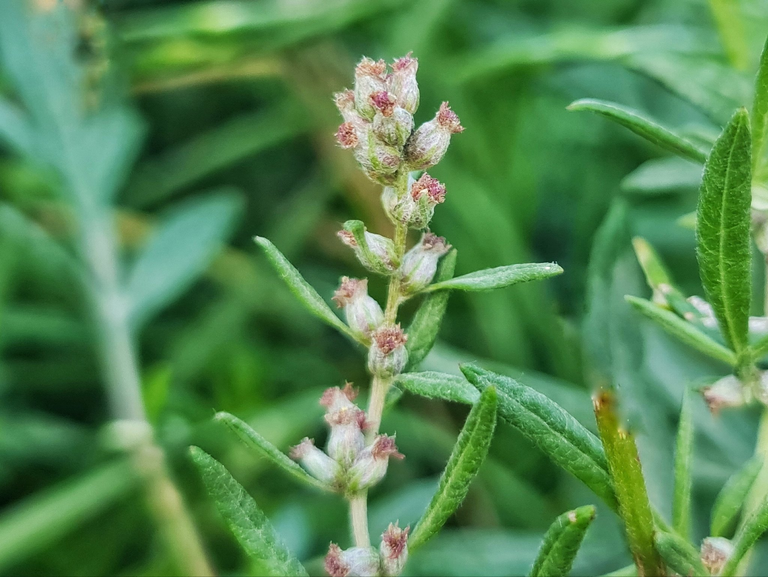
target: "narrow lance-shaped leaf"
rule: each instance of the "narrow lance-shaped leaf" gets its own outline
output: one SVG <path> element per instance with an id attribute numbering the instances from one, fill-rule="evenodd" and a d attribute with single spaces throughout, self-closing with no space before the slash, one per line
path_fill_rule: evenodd
<path id="1" fill-rule="evenodd" d="M 728 577 L 735 575 L 741 561 L 754 545 L 761 536 L 768 528 L 768 499 L 763 501 L 754 513 L 748 517 L 737 533 L 732 541 L 734 548 L 732 555 L 727 560 L 720 573 L 721 576 Z"/>
<path id="2" fill-rule="evenodd" d="M 664 531 L 657 531 L 655 535 L 655 541 L 658 552 L 669 567 L 680 575 L 686 576 L 690 575 L 705 576 L 709 573 L 702 563 L 699 551 L 694 548 L 687 540 L 676 534 Z"/>
<path id="3" fill-rule="evenodd" d="M 421 519 L 418 523 L 409 542 L 409 548 L 413 551 L 435 535 L 438 531 L 460 506 L 467 494 L 470 485 L 487 455 L 496 425 L 497 397 L 496 390 L 490 387 L 482 393 L 476 405 L 471 410 L 439 482 L 437 490 Z"/>
<path id="4" fill-rule="evenodd" d="M 564 577 L 569 573 L 587 530 L 595 517 L 595 507 L 590 505 L 573 510 L 560 515 L 550 527 L 546 533 L 530 574 L 531 577 Z"/>
<path id="5" fill-rule="evenodd" d="M 560 274 L 564 271 L 560 266 L 554 263 L 528 263 L 524 264 L 511 265 L 481 270 L 427 286 L 422 292 L 428 292 L 446 290 L 484 291 L 502 288 L 525 282 L 549 278 Z"/>
<path id="6" fill-rule="evenodd" d="M 617 507 L 604 453 L 598 438 L 581 425 L 574 417 L 544 395 L 508 377 L 488 371 L 474 365 L 461 365 L 461 370 L 470 382 L 481 391 L 491 387 L 496 388 L 499 398 L 499 416 L 535 444 L 558 465 L 579 479 L 612 508 Z"/>
<path id="7" fill-rule="evenodd" d="M 657 323 L 665 330 L 683 342 L 709 356 L 733 366 L 737 364 L 737 358 L 734 353 L 705 334 L 690 323 L 682 319 L 674 313 L 658 306 L 647 300 L 628 295 L 624 298 L 636 309 L 644 315 Z"/>
<path id="8" fill-rule="evenodd" d="M 648 118 L 638 111 L 615 103 L 594 99 L 581 99 L 570 104 L 566 109 L 575 111 L 586 110 L 600 114 L 614 121 L 656 145 L 697 162 L 703 163 L 706 159 L 707 152 L 692 142 L 669 129 Z"/>
<path id="9" fill-rule="evenodd" d="M 215 420 L 225 424 L 234 434 L 238 436 L 245 445 L 271 460 L 276 465 L 283 470 L 303 482 L 324 490 L 330 490 L 330 488 L 305 472 L 301 467 L 268 441 L 261 436 L 246 423 L 227 412 L 220 412 L 215 415 Z"/>
<path id="10" fill-rule="evenodd" d="M 624 524 L 630 549 L 640 575 L 665 575 L 664 566 L 654 545 L 654 520 L 634 438 L 620 423 L 613 396 L 610 392 L 603 390 L 598 393 L 594 400 L 595 415 L 601 440 L 604 448 L 621 518 Z"/>
<path id="11" fill-rule="evenodd" d="M 307 309 L 312 314 L 356 341 L 354 336 L 346 325 L 341 321 L 313 287 L 307 283 L 298 271 L 268 239 L 258 236 L 253 239 L 264 251 L 268 259 L 290 290 Z"/>
<path id="12" fill-rule="evenodd" d="M 307 576 L 305 569 L 286 547 L 264 514 L 245 490 L 230 474 L 224 466 L 199 448 L 190 447 L 192 459 L 198 470 L 208 493 L 213 500 L 219 512 L 246 553 L 257 562 L 260 574 L 276 576 Z"/>
<path id="13" fill-rule="evenodd" d="M 395 378 L 395 383 L 411 393 L 434 399 L 438 399 L 467 404 L 474 404 L 480 396 L 479 392 L 462 377 L 433 371 L 402 373 Z"/>
<path id="14" fill-rule="evenodd" d="M 686 389 L 683 396 L 678 428 L 675 457 L 675 468 L 673 506 L 673 515 L 672 520 L 675 531 L 681 536 L 687 539 L 689 537 L 691 522 L 691 503 L 692 471 L 694 432 L 692 416 L 692 402 L 690 389 Z"/>
<path id="15" fill-rule="evenodd" d="M 697 211 L 697 252 L 701 278 L 707 298 L 713 309 L 727 344 L 739 354 L 748 346 L 748 323 L 751 295 L 751 144 L 747 112 L 742 108 L 733 117 L 716 142 L 705 166 Z"/>
<path id="16" fill-rule="evenodd" d="M 408 353 L 408 367 L 415 367 L 424 359 L 434 345 L 447 305 L 450 291 L 439 291 L 425 296 L 407 330 L 408 339 L 406 346 Z M 453 249 L 441 259 L 434 279 L 435 283 L 450 280 L 453 276 L 457 257 L 457 251 Z"/>
<path id="17" fill-rule="evenodd" d="M 749 493 L 763 465 L 763 457 L 759 455 L 748 461 L 739 471 L 733 474 L 726 482 L 717 497 L 712 509 L 710 535 L 717 537 L 725 536 L 726 531 L 732 526 L 743 507 Z"/>
<path id="18" fill-rule="evenodd" d="M 766 144 L 768 140 L 768 41 L 767 39 L 760 58 L 760 63 L 755 85 L 752 113 L 752 164 L 754 177 L 760 175 L 761 169 L 766 160 Z"/>

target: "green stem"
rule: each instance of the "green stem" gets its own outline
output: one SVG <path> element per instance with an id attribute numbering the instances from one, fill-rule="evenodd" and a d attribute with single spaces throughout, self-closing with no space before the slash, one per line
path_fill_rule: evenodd
<path id="1" fill-rule="evenodd" d="M 755 451 L 755 456 L 762 459 L 763 465 L 748 494 L 745 503 L 739 527 L 740 529 L 744 524 L 760 506 L 768 496 L 768 468 L 766 465 L 768 462 L 768 409 L 764 409 L 760 420 Z M 738 574 L 745 574 L 750 562 L 752 551 L 748 551 L 745 555 L 738 569 Z"/>
<path id="2" fill-rule="evenodd" d="M 370 542 L 368 526 L 367 511 L 367 492 L 362 492 L 349 497 L 350 513 L 350 522 L 352 529 L 353 537 L 356 547 L 370 547 Z"/>

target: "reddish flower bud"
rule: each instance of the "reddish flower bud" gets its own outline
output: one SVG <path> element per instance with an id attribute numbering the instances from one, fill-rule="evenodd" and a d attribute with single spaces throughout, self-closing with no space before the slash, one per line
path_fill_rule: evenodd
<path id="1" fill-rule="evenodd" d="M 722 408 L 740 407 L 747 403 L 749 399 L 749 394 L 739 379 L 733 375 L 729 375 L 717 381 L 712 385 L 703 388 L 702 393 L 707 404 L 710 410 L 713 414 L 717 414 Z"/>
<path id="2" fill-rule="evenodd" d="M 406 56 L 395 60 L 392 66 L 392 72 L 388 77 L 388 89 L 396 96 L 398 105 L 408 112 L 412 114 L 417 110 L 419 102 L 419 88 L 416 79 L 416 75 L 418 67 L 418 60 L 413 58 L 409 52 Z"/>
<path id="3" fill-rule="evenodd" d="M 324 567 L 330 577 L 374 577 L 380 574 L 380 561 L 378 553 L 372 548 L 367 548 L 355 547 L 347 550 L 343 550 L 335 544 L 331 544 L 328 553 L 325 558 Z"/>
<path id="4" fill-rule="evenodd" d="M 435 275 L 439 259 L 449 251 L 451 247 L 444 238 L 428 232 L 423 235 L 420 243 L 415 246 L 404 256 L 400 270 L 402 281 L 402 288 L 405 293 L 415 293 L 429 285 Z"/>
<path id="5" fill-rule="evenodd" d="M 365 119 L 372 120 L 375 113 L 376 109 L 371 101 L 371 97 L 374 93 L 386 90 L 386 64 L 383 60 L 375 61 L 369 58 L 364 57 L 357 66 L 355 72 L 355 81 L 354 90 L 355 106 L 358 113 Z"/>
<path id="6" fill-rule="evenodd" d="M 357 338 L 369 342 L 371 332 L 377 328 L 383 321 L 384 316 L 381 306 L 367 294 L 367 279 L 360 280 L 343 277 L 340 288 L 335 293 L 333 299 L 339 307 L 344 308 L 346 320 L 348 325 Z"/>
<path id="7" fill-rule="evenodd" d="M 393 94 L 384 90 L 375 92 L 370 96 L 371 102 L 377 112 L 386 117 L 392 116 L 394 112 L 397 100 Z"/>
<path id="8" fill-rule="evenodd" d="M 405 458 L 398 452 L 394 438 L 386 435 L 378 435 L 371 446 L 365 448 L 359 455 L 349 472 L 347 490 L 351 492 L 355 492 L 369 488 L 382 480 L 386 473 L 390 456 L 399 459 Z"/>
<path id="9" fill-rule="evenodd" d="M 708 537 L 703 540 L 701 548 L 701 560 L 705 567 L 709 570 L 711 575 L 718 575 L 727 561 L 732 555 L 734 550 L 734 546 L 730 540 L 720 537 Z"/>
<path id="10" fill-rule="evenodd" d="M 337 232 L 338 237 L 348 246 L 352 248 L 360 263 L 370 271 L 385 275 L 390 275 L 397 269 L 395 248 L 393 242 L 387 238 L 364 230 L 356 235 L 347 229 Z M 350 221 L 344 226 L 347 226 L 357 221 Z"/>
<path id="11" fill-rule="evenodd" d="M 342 473 L 341 468 L 338 463 L 314 445 L 314 440 L 305 437 L 300 443 L 291 449 L 290 457 L 300 463 L 310 475 L 327 484 L 332 485 L 336 484 Z"/>
<path id="12" fill-rule="evenodd" d="M 408 550 L 407 543 L 410 527 L 404 529 L 400 529 L 397 523 L 390 523 L 389 527 L 382 535 L 382 540 L 380 546 L 380 554 L 383 572 L 386 577 L 396 577 L 400 575 L 408 559 Z"/>
<path id="13" fill-rule="evenodd" d="M 413 134 L 405 146 L 405 160 L 410 170 L 423 170 L 435 165 L 442 159 L 449 146 L 451 135 L 464 130 L 459 121 L 458 117 L 450 108 L 447 102 L 443 102 L 435 118 L 421 125 Z"/>
<path id="14" fill-rule="evenodd" d="M 343 122 L 340 126 L 335 135 L 337 141 L 341 147 L 346 149 L 353 148 L 358 145 L 359 141 L 356 130 L 352 122 Z"/>
<path id="15" fill-rule="evenodd" d="M 320 405 L 326 407 L 329 413 L 344 408 L 351 408 L 357 406 L 352 402 L 357 396 L 357 392 L 352 385 L 352 383 L 347 382 L 343 389 L 336 387 L 332 387 L 325 390 L 320 400 Z"/>
<path id="16" fill-rule="evenodd" d="M 358 144 L 354 149 L 355 158 L 367 176 L 375 182 L 385 185 L 392 184 L 395 180 L 397 172 L 401 164 L 401 150 L 378 137 L 371 122 L 356 128 L 358 139 Z"/>
<path id="17" fill-rule="evenodd" d="M 383 377 L 390 377 L 400 373 L 407 363 L 408 354 L 405 345 L 407 337 L 399 325 L 391 326 L 382 326 L 372 333 L 372 343 L 368 355 L 368 369 L 372 374 Z"/>

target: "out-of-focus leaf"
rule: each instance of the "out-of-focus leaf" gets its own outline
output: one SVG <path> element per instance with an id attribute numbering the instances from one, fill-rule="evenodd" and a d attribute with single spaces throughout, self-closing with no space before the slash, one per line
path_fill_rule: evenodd
<path id="1" fill-rule="evenodd" d="M 701 182 L 702 169 L 701 164 L 695 163 L 679 157 L 666 157 L 668 158 L 652 159 L 642 164 L 622 180 L 621 185 L 622 190 L 632 194 L 645 195 L 662 195 L 670 192 L 688 189 L 698 189 Z"/>
<path id="2" fill-rule="evenodd" d="M 732 0 L 709 0 L 709 5 L 719 32 L 720 39 L 731 64 L 738 70 L 748 69 L 750 57 L 746 36 L 746 32 L 742 20 L 741 4 Z"/>
<path id="3" fill-rule="evenodd" d="M 762 175 L 762 169 L 766 161 L 766 143 L 768 143 L 768 40 L 767 40 L 761 55 L 759 68 L 755 85 L 751 119 L 752 127 L 752 157 L 753 179 Z"/>
<path id="4" fill-rule="evenodd" d="M 483 392 L 470 413 L 449 459 L 434 496 L 427 509 L 417 525 L 412 536 L 409 540 L 409 549 L 415 550 L 435 535 L 461 504 L 466 496 L 470 485 L 487 455 L 495 431 L 498 400 L 496 390 L 492 387 L 488 387 Z"/>
<path id="5" fill-rule="evenodd" d="M 618 123 L 647 140 L 661 147 L 691 160 L 702 163 L 706 160 L 707 151 L 673 131 L 644 116 L 641 112 L 615 103 L 593 99 L 581 99 L 570 104 L 567 108 L 574 111 L 585 110 L 595 112 Z"/>
<path id="6" fill-rule="evenodd" d="M 296 297 L 308 310 L 312 314 L 351 338 L 356 340 L 347 325 L 342 322 L 317 292 L 304 279 L 298 271 L 279 251 L 270 241 L 262 237 L 255 237 L 255 241 L 264 251 L 267 257 L 281 278 Z"/>
<path id="7" fill-rule="evenodd" d="M 450 291 L 442 291 L 425 296 L 407 330 L 408 339 L 406 346 L 408 353 L 408 367 L 416 367 L 424 359 L 434 345 L 447 305 Z M 448 280 L 453 277 L 457 256 L 457 251 L 453 249 L 440 260 L 434 279 L 436 283 Z"/>
<path id="8" fill-rule="evenodd" d="M 138 480 L 127 461 L 119 461 L 95 469 L 77 478 L 43 491 L 19 503 L 0 517 L 0 568 L 6 568 L 19 561 L 42 550 L 73 530 L 81 524 L 103 511 L 134 488 Z"/>
<path id="9" fill-rule="evenodd" d="M 763 459 L 760 455 L 750 460 L 739 470 L 732 475 L 723 486 L 714 503 L 711 514 L 711 522 L 710 535 L 717 537 L 725 536 L 726 531 L 731 527 L 740 512 L 755 481 L 763 465 Z"/>
<path id="10" fill-rule="evenodd" d="M 429 398 L 445 400 L 467 404 L 474 404 L 480 396 L 477 390 L 473 387 L 463 377 L 432 371 L 403 373 L 395 377 L 395 383 L 410 392 Z"/>
<path id="11" fill-rule="evenodd" d="M 747 111 L 743 109 L 736 113 L 715 144 L 705 167 L 697 211 L 697 251 L 701 280 L 726 342 L 738 355 L 748 347 L 748 325 L 751 297 L 751 143 Z"/>
<path id="12" fill-rule="evenodd" d="M 224 424 L 247 446 L 270 460 L 282 470 L 303 482 L 324 490 L 330 490 L 327 486 L 308 474 L 296 463 L 260 435 L 247 424 L 231 414 L 224 412 L 218 412 L 214 419 Z"/>
<path id="13" fill-rule="evenodd" d="M 737 360 L 736 355 L 725 347 L 713 340 L 690 323 L 682 319 L 675 314 L 645 299 L 627 295 L 626 300 L 641 313 L 658 324 L 665 330 L 688 345 L 713 358 L 724 362 L 735 367 Z"/>
<path id="14" fill-rule="evenodd" d="M 133 326 L 140 326 L 161 309 L 177 298 L 204 269 L 223 244 L 232 229 L 241 202 L 239 196 L 229 193 L 219 193 L 203 198 L 184 202 L 163 220 L 138 257 L 130 272 L 126 288 L 130 309 L 130 318 Z"/>
<path id="15" fill-rule="evenodd" d="M 659 553 L 666 564 L 677 573 L 681 575 L 708 575 L 709 573 L 702 563 L 699 552 L 685 539 L 677 534 L 664 531 L 657 531 L 655 535 L 655 543 Z"/>
<path id="16" fill-rule="evenodd" d="M 527 263 L 497 267 L 478 271 L 429 285 L 421 292 L 429 292 L 443 290 L 481 291 L 507 287 L 521 283 L 548 278 L 561 274 L 564 270 L 555 263 Z"/>
<path id="17" fill-rule="evenodd" d="M 574 560 L 588 529 L 596 514 L 595 507 L 588 505 L 565 513 L 559 516 L 551 526 L 545 535 L 536 560 L 530 573 L 530 577 L 564 577 L 569 574 Z"/>
<path id="18" fill-rule="evenodd" d="M 673 507 L 672 523 L 677 534 L 687 539 L 690 533 L 691 521 L 691 498 L 694 440 L 694 430 L 692 416 L 692 402 L 690 388 L 684 391 L 678 427 L 675 457 L 675 469 Z"/>
<path id="19" fill-rule="evenodd" d="M 768 500 L 764 500 L 755 511 L 755 512 L 746 519 L 732 540 L 733 547 L 733 552 L 726 562 L 719 574 L 724 577 L 731 577 L 736 574 L 739 565 L 744 557 L 768 528 Z"/>
<path id="20" fill-rule="evenodd" d="M 265 515 L 245 490 L 229 473 L 224 466 L 197 447 L 191 447 L 191 456 L 202 478 L 208 493 L 232 532 L 248 555 L 253 558 L 264 575 L 285 576 L 307 576 L 306 571 L 300 563 L 286 548 Z"/>
<path id="21" fill-rule="evenodd" d="M 31 156 L 34 154 L 33 143 L 33 129 L 23 112 L 10 102 L 5 99 L 0 98 L 0 140 L 20 154 Z"/>
<path id="22" fill-rule="evenodd" d="M 535 444 L 557 464 L 579 479 L 613 508 L 616 503 L 604 453 L 598 438 L 590 432 L 558 405 L 540 393 L 510 378 L 467 364 L 460 367 L 468 380 L 481 391 L 491 387 L 496 388 L 499 398 L 499 416 Z"/>
<path id="23" fill-rule="evenodd" d="M 626 531 L 629 546 L 638 569 L 638 574 L 651 575 L 665 575 L 665 569 L 654 544 L 654 518 L 648 498 L 646 486 L 634 437 L 620 423 L 612 393 L 602 389 L 595 398 L 594 404 L 596 419 L 618 505 L 618 509 Z"/>

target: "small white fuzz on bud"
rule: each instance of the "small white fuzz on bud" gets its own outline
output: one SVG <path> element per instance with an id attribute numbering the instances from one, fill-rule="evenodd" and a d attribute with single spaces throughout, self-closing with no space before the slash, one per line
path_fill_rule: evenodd
<path id="1" fill-rule="evenodd" d="M 371 333 L 382 324 L 384 317 L 382 307 L 367 293 L 367 279 L 358 280 L 347 277 L 342 277 L 340 288 L 335 293 L 333 299 L 337 306 L 344 309 L 346 320 L 348 325 L 357 338 L 369 342 Z"/>
<path id="2" fill-rule="evenodd" d="M 396 577 L 400 575 L 408 559 L 408 547 L 407 543 L 410 527 L 404 529 L 400 529 L 397 522 L 393 524 L 391 522 L 389 527 L 382 535 L 382 540 L 380 546 L 380 553 L 383 572 L 386 577 Z"/>
<path id="3" fill-rule="evenodd" d="M 707 404 L 710 410 L 713 414 L 717 414 L 722 408 L 731 408 L 743 406 L 748 400 L 748 395 L 740 380 L 733 374 L 717 380 L 714 384 L 703 388 L 702 393 Z"/>
<path id="4" fill-rule="evenodd" d="M 379 575 L 381 569 L 379 556 L 375 549 L 371 548 L 354 547 L 343 551 L 338 545 L 332 543 L 326 556 L 324 564 L 325 570 L 330 577 L 375 577 Z"/>
<path id="5" fill-rule="evenodd" d="M 362 265 L 370 271 L 386 275 L 390 274 L 396 270 L 396 253 L 393 241 L 380 235 L 364 231 L 361 237 L 356 238 L 354 234 L 348 230 L 343 229 L 337 233 L 341 241 L 352 249 Z"/>
<path id="6" fill-rule="evenodd" d="M 390 457 L 401 459 L 405 457 L 398 452 L 394 437 L 390 437 L 386 435 L 378 435 L 372 444 L 362 451 L 349 471 L 347 488 L 348 492 L 356 492 L 370 488 L 380 482 L 386 474 Z"/>
<path id="7" fill-rule="evenodd" d="M 400 270 L 402 281 L 402 289 L 404 293 L 409 294 L 415 293 L 423 289 L 430 284 L 436 272 L 439 259 L 451 249 L 451 245 L 447 243 L 445 238 L 436 235 L 428 232 L 423 235 L 421 241 L 416 245 L 404 256 Z"/>
<path id="8" fill-rule="evenodd" d="M 412 135 L 405 147 L 405 160 L 409 170 L 423 170 L 435 165 L 441 160 L 447 150 L 450 143 L 451 136 L 464 130 L 460 123 L 458 116 L 450 108 L 447 102 L 443 102 L 435 118 L 421 125 Z"/>
<path id="9" fill-rule="evenodd" d="M 368 368 L 371 374 L 383 377 L 389 377 L 399 374 L 404 369 L 407 362 L 408 355 L 405 345 L 407 341 L 407 336 L 399 325 L 391 326 L 382 326 L 372 333 L 372 342 L 368 356 Z"/>
<path id="10" fill-rule="evenodd" d="M 418 60 L 412 57 L 412 53 L 409 52 L 406 56 L 395 60 L 391 66 L 392 72 L 388 77 L 387 82 L 389 91 L 393 93 L 396 97 L 398 105 L 411 114 L 415 113 L 418 107 L 420 94 L 416 76 L 418 68 Z"/>
<path id="11" fill-rule="evenodd" d="M 371 97 L 374 93 L 386 90 L 387 84 L 387 66 L 384 60 L 375 61 L 365 56 L 356 67 L 355 71 L 354 94 L 355 107 L 360 116 L 368 120 L 372 120 L 375 113 L 375 108 L 371 101 Z"/>
<path id="12" fill-rule="evenodd" d="M 701 560 L 705 567 L 709 570 L 711 575 L 718 575 L 727 561 L 734 551 L 734 547 L 730 540 L 720 537 L 708 537 L 703 540 L 701 548 Z"/>
<path id="13" fill-rule="evenodd" d="M 385 188 L 382 198 L 385 211 L 393 222 L 404 224 L 410 228 L 419 230 L 427 227 L 431 221 L 436 205 L 445 202 L 446 189 L 444 185 L 429 175 L 425 173 L 417 180 L 409 179 L 408 191 L 399 198 L 396 192 L 392 187 Z"/>
<path id="14" fill-rule="evenodd" d="M 342 472 L 339 464 L 329 456 L 314 445 L 314 440 L 305 437 L 299 444 L 292 448 L 289 456 L 300 463 L 310 475 L 323 482 L 329 485 L 336 484 Z"/>

